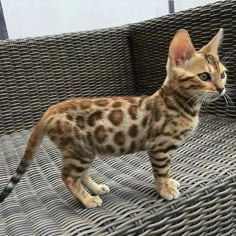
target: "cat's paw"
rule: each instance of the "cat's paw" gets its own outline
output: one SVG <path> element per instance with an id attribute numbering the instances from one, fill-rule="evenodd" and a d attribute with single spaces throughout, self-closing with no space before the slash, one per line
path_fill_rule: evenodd
<path id="1" fill-rule="evenodd" d="M 159 184 L 157 185 L 157 189 L 159 193 L 161 196 L 162 197 L 167 200 L 171 200 L 176 199 L 180 196 L 180 191 L 179 193 L 178 187 L 180 186 L 179 182 L 173 179 L 168 179 L 168 181 L 164 184 Z"/>
<path id="2" fill-rule="evenodd" d="M 83 202 L 83 203 L 86 209 L 87 208 L 93 208 L 100 207 L 102 204 L 102 199 L 98 196 L 92 196 L 88 198 Z"/>
<path id="3" fill-rule="evenodd" d="M 110 189 L 107 185 L 103 184 L 99 184 L 96 189 L 96 190 L 95 194 L 100 195 L 107 194 L 105 193 L 110 193 Z"/>

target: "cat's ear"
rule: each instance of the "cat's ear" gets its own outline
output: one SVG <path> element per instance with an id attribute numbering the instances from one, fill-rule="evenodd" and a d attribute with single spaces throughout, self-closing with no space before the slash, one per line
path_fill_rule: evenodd
<path id="1" fill-rule="evenodd" d="M 187 31 L 183 29 L 180 29 L 175 35 L 170 44 L 169 51 L 169 59 L 170 63 L 176 65 L 183 64 L 185 61 L 190 59 L 195 53 L 195 49 L 193 45 L 190 37 Z"/>
<path id="2" fill-rule="evenodd" d="M 220 45 L 222 41 L 223 37 L 223 29 L 222 27 L 209 43 L 202 48 L 201 49 L 200 51 L 213 54 L 216 55 L 218 55 L 218 48 Z"/>

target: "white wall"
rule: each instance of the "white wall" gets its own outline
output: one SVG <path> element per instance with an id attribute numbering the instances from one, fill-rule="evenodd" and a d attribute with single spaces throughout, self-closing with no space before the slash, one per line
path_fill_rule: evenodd
<path id="1" fill-rule="evenodd" d="M 18 38 L 47 35 L 67 32 L 71 32 L 123 25 L 129 23 L 136 22 L 168 14 L 168 0 L 1 0 L 7 27 L 9 38 Z M 175 0 L 175 9 L 177 11 L 205 4 L 213 0 Z"/>

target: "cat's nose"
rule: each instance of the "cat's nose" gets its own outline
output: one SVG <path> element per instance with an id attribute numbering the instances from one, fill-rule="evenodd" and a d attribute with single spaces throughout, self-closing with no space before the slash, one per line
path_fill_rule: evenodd
<path id="1" fill-rule="evenodd" d="M 217 92 L 218 91 L 220 96 L 224 94 L 225 89 L 223 88 L 217 88 Z"/>

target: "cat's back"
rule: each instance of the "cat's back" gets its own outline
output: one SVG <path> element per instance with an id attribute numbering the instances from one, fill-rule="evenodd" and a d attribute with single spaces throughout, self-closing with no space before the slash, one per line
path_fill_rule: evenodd
<path id="1" fill-rule="evenodd" d="M 145 110 L 143 109 L 146 97 L 142 96 L 143 97 L 115 97 L 93 98 L 84 98 L 72 99 L 61 102 L 50 107 L 47 112 L 47 117 L 62 117 L 64 116 L 70 121 L 78 116 L 82 116 L 86 119 L 87 117 L 87 124 L 91 127 L 96 120 L 104 118 L 110 120 L 112 124 L 117 126 L 122 123 L 123 118 L 127 119 L 136 120 L 140 118 L 142 112 Z"/>
<path id="2" fill-rule="evenodd" d="M 62 146 L 66 146 L 68 144 L 82 139 L 91 146 L 98 150 L 107 150 L 113 154 L 128 153 L 136 150 L 140 143 L 141 139 L 143 139 L 148 128 L 148 121 L 150 116 L 145 104 L 146 97 L 110 97 L 106 98 L 78 99 L 69 100 L 52 106 L 48 111 L 48 133 L 47 133 L 51 140 L 57 144 L 62 142 Z M 100 151 L 101 154 L 106 151 Z"/>

